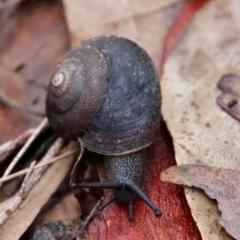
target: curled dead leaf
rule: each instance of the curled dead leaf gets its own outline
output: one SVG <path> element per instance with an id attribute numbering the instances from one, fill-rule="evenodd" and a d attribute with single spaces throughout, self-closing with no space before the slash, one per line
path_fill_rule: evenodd
<path id="1" fill-rule="evenodd" d="M 231 115 L 239 120 L 240 120 L 240 77 L 236 75 L 232 74 L 224 74 L 220 79 L 218 83 L 218 87 L 222 89 L 223 91 L 220 96 L 217 97 L 217 103 L 227 112 Z"/>
<path id="2" fill-rule="evenodd" d="M 228 169 L 224 169 L 203 165 L 186 164 L 172 167 L 164 171 L 161 175 L 161 180 L 163 181 L 186 185 L 189 186 L 194 186 L 202 189 L 206 192 L 209 197 L 213 199 L 217 199 L 219 208 L 222 212 L 222 216 L 219 220 L 220 224 L 226 229 L 228 233 L 237 239 L 240 239 L 240 190 L 239 186 L 240 180 L 240 172 L 238 171 Z"/>

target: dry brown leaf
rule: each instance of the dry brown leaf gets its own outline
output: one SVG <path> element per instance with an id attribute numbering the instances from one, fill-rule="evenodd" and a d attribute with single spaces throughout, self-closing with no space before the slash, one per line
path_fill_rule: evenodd
<path id="1" fill-rule="evenodd" d="M 5 127 L 0 128 L 0 144 L 13 139 L 30 128 L 34 128 L 42 119 L 26 111 L 10 106 L 20 106 L 22 109 L 27 108 L 33 111 L 41 114 L 45 114 L 45 100 L 46 92 L 45 88 L 47 85 L 51 74 L 57 62 L 69 47 L 68 35 L 63 13 L 62 5 L 57 1 L 29 1 L 25 3 L 19 4 L 20 0 L 6 1 L 0 4 L 0 32 L 0 77 L 0 125 Z M 8 99 L 11 104 L 6 104 L 5 99 Z"/>
<path id="2" fill-rule="evenodd" d="M 217 103 L 227 112 L 239 120 L 240 120 L 240 104 L 239 106 L 240 99 L 240 77 L 236 75 L 227 73 L 228 74 L 223 75 L 219 81 L 218 83 L 218 87 L 222 89 L 223 91 L 220 96 L 217 97 Z"/>
<path id="3" fill-rule="evenodd" d="M 69 0 L 63 0 L 66 13 L 66 18 L 71 36 L 72 44 L 78 44 L 82 41 L 91 38 L 102 35 L 108 35 L 110 34 L 123 36 L 135 41 L 147 51 L 154 61 L 158 68 L 160 65 L 161 54 L 163 47 L 163 39 L 166 35 L 167 31 L 173 20 L 173 14 L 178 6 L 176 3 L 183 2 L 182 0 L 150 0 L 152 1 L 144 0 L 139 1 L 137 0 L 124 0 L 116 2 L 112 0 L 97 0 L 99 1 L 91 0 L 87 1 L 81 0 L 77 0 L 73 1 Z"/>
<path id="4" fill-rule="evenodd" d="M 237 239 L 240 239 L 240 221 L 239 223 L 240 215 L 240 190 L 239 186 L 240 180 L 240 172 L 232 170 L 227 169 L 223 169 L 212 167 L 205 165 L 196 165 L 191 164 L 187 165 L 174 166 L 164 171 L 161 175 L 161 180 L 164 181 L 191 186 L 199 187 L 205 191 L 210 198 L 218 200 L 218 206 L 222 213 L 222 216 L 219 220 L 220 224 L 234 237 Z"/>
<path id="5" fill-rule="evenodd" d="M 0 121 L 0 125 L 5 127 L 0 128 L 0 142 L 1 144 L 12 139 L 13 139 L 30 128 L 34 128 L 43 119 L 41 118 L 27 113 L 23 111 L 20 111 L 14 108 L 9 107 L 2 103 L 2 99 L 0 102 L 0 115 L 1 113 Z M 29 101 L 28 97 L 26 93 L 26 88 L 30 92 L 34 93 L 33 89 L 28 87 L 28 85 L 21 76 L 7 69 L 0 64 L 0 76 L 1 74 L 0 83 L 0 87 L 1 91 L 0 95 L 4 94 L 9 99 L 14 103 L 24 106 Z"/>
<path id="6" fill-rule="evenodd" d="M 225 0 L 210 1 L 198 12 L 179 43 L 175 48 L 164 67 L 164 75 L 162 79 L 163 107 L 162 109 L 163 115 L 173 139 L 177 163 L 180 164 L 203 164 L 236 170 L 240 170 L 239 153 L 239 122 L 224 112 L 216 103 L 216 99 L 220 92 L 217 86 L 218 80 L 225 74 L 231 72 L 235 73 L 240 71 L 240 55 L 239 22 L 240 2 L 237 0 L 223 1 Z M 201 232 L 203 239 L 232 239 L 227 234 L 222 231 L 217 223 L 219 216 L 219 212 L 216 203 L 207 198 L 201 191 L 193 189 L 185 189 L 186 196 L 192 211 L 193 216 Z"/>

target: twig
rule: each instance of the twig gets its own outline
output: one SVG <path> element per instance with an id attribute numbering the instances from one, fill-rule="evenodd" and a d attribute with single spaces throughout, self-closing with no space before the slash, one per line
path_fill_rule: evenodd
<path id="1" fill-rule="evenodd" d="M 41 169 L 36 169 L 31 173 L 33 174 L 27 174 L 25 177 L 23 184 L 20 190 L 13 199 L 6 209 L 3 209 L 0 213 L 0 228 L 6 222 L 19 207 L 24 201 L 25 199 L 29 194 L 34 185 L 38 182 L 41 177 L 46 170 L 47 166 L 43 167 L 39 168 Z M 41 163 L 46 163 L 47 161 L 58 153 L 62 147 L 64 143 L 63 139 L 58 138 L 53 145 L 48 151 L 45 155 L 41 161 Z M 31 169 L 30 168 L 29 172 L 30 173 Z M 71 142 L 69 145 L 71 146 Z"/>
<path id="2" fill-rule="evenodd" d="M 99 207 L 101 204 L 103 200 L 102 197 L 96 204 L 91 211 L 87 217 L 86 220 L 81 223 L 81 227 L 84 229 L 88 226 L 89 222 L 93 219 L 96 214 L 97 214 Z"/>
<path id="3" fill-rule="evenodd" d="M 36 161 L 33 161 L 30 166 L 28 170 L 27 168 L 27 173 L 24 179 L 20 189 L 19 192 L 19 196 L 21 196 L 21 198 L 26 198 L 23 196 L 27 195 L 25 193 L 26 184 L 32 173 L 34 169 L 34 167 L 36 163 Z"/>
<path id="4" fill-rule="evenodd" d="M 25 192 L 26 184 L 27 182 L 30 177 L 31 173 L 32 173 L 35 162 L 33 162 L 30 167 L 27 174 L 24 179 L 23 183 L 18 193 L 14 199 L 5 211 L 0 212 L 0 227 L 4 224 L 11 215 L 16 211 L 18 207 L 23 201 L 26 195 L 26 190 Z"/>
<path id="5" fill-rule="evenodd" d="M 40 124 L 35 130 L 32 135 L 24 145 L 13 160 L 4 173 L 2 178 L 8 176 L 9 174 L 13 169 L 18 162 L 19 160 L 29 147 L 31 144 L 42 130 L 47 124 L 48 122 L 47 118 L 44 118 L 44 119 Z M 1 183 L 0 181 L 0 185 L 1 187 Z"/>
<path id="6" fill-rule="evenodd" d="M 36 169 L 50 164 L 60 160 L 74 153 L 80 149 L 73 149 L 73 150 L 65 152 L 65 153 L 56 157 L 49 159 L 49 161 L 44 163 L 40 163 L 33 167 L 33 169 Z M 3 183 L 4 182 L 20 176 L 25 174 L 28 173 L 28 172 L 30 168 L 27 168 L 10 175 L 3 178 L 0 178 L 0 183 Z"/>
<path id="7" fill-rule="evenodd" d="M 76 182 L 76 170 L 79 164 L 81 159 L 84 152 L 84 148 L 81 142 L 80 138 L 78 138 L 78 139 L 80 146 L 80 153 L 77 160 L 74 165 L 72 171 L 71 170 L 70 184 L 71 186 L 71 184 Z"/>
<path id="8" fill-rule="evenodd" d="M 36 130 L 34 129 L 29 129 L 14 139 L 4 143 L 0 145 L 0 162 L 2 162 L 11 152 L 13 150 L 19 146 L 24 144 L 33 133 Z"/>

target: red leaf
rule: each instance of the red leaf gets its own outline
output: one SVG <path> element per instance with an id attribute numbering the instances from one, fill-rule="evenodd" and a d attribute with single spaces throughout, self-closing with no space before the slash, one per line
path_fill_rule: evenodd
<path id="1" fill-rule="evenodd" d="M 140 240 L 148 239 L 159 239 L 177 240 L 184 239 L 201 239 L 201 236 L 191 215 L 190 210 L 185 199 L 182 187 L 171 184 L 162 183 L 159 180 L 160 175 L 163 170 L 175 164 L 172 141 L 164 123 L 161 123 L 160 132 L 152 147 L 150 148 L 147 166 L 148 170 L 147 185 L 146 183 L 145 191 L 150 198 L 163 213 L 162 217 L 156 218 L 152 210 L 141 201 L 137 199 L 134 205 L 134 219 L 131 221 L 128 220 L 128 210 L 126 206 L 118 205 L 114 203 L 110 204 L 90 225 L 88 239 L 122 239 L 142 239 Z M 110 196 L 104 196 L 107 198 Z"/>

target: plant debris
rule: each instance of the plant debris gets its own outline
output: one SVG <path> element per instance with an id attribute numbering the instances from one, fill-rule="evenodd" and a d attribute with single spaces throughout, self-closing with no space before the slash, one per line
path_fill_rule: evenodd
<path id="1" fill-rule="evenodd" d="M 229 169 L 225 169 L 213 167 L 205 165 L 196 165 L 191 164 L 187 165 L 181 165 L 172 167 L 164 171 L 161 175 L 161 181 L 169 182 L 189 186 L 194 186 L 203 189 L 209 197 L 218 201 L 218 206 L 222 213 L 219 223 L 225 228 L 230 235 L 239 240 L 240 238 L 240 190 L 239 186 L 240 180 L 240 172 Z"/>

